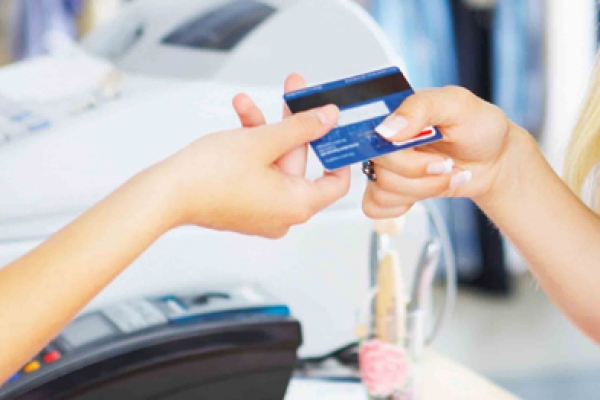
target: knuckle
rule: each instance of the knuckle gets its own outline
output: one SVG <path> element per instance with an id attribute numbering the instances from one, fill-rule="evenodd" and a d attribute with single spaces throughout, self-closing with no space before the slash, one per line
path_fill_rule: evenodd
<path id="1" fill-rule="evenodd" d="M 370 202 L 367 202 L 363 204 L 363 211 L 366 216 L 373 219 L 377 217 L 378 213 L 378 209 L 374 204 Z"/>
<path id="2" fill-rule="evenodd" d="M 306 205 L 302 205 L 295 207 L 292 213 L 291 222 L 293 224 L 304 224 L 310 220 L 314 213 L 311 206 Z"/>
<path id="3" fill-rule="evenodd" d="M 409 212 L 413 205 L 411 204 L 409 205 L 405 205 L 396 207 L 390 210 L 386 218 L 397 218 L 402 216 Z"/>
<path id="4" fill-rule="evenodd" d="M 450 177 L 442 177 L 432 189 L 433 195 L 428 197 L 433 197 L 438 196 L 448 190 L 450 186 Z"/>
<path id="5" fill-rule="evenodd" d="M 452 85 L 447 87 L 443 90 L 446 90 L 448 94 L 458 102 L 469 102 L 476 98 L 474 94 L 466 88 L 459 86 Z"/>
<path id="6" fill-rule="evenodd" d="M 312 217 L 314 213 L 313 213 L 312 209 L 307 207 L 301 213 L 299 217 L 299 223 L 303 224 L 309 221 Z"/>
<path id="7" fill-rule="evenodd" d="M 291 225 L 295 224 L 297 217 L 297 212 L 295 208 L 293 207 L 289 207 L 287 208 L 281 212 L 280 217 L 283 223 L 287 225 Z"/>
<path id="8" fill-rule="evenodd" d="M 311 132 L 320 130 L 321 123 L 317 116 L 310 112 L 306 112 L 304 113 L 298 114 L 294 120 L 297 128 L 301 131 Z"/>
<path id="9" fill-rule="evenodd" d="M 415 158 L 411 150 L 401 150 L 386 156 L 387 158 L 382 157 L 382 159 L 378 161 L 380 166 L 390 173 L 397 175 L 408 177 L 418 168 L 414 166 L 418 164 L 419 160 Z"/>
<path id="10" fill-rule="evenodd" d="M 422 121 L 427 119 L 427 113 L 430 108 L 430 101 L 427 96 L 421 95 L 418 92 L 414 95 L 409 97 L 402 106 L 403 110 L 406 110 L 410 116 L 412 120 Z"/>
<path id="11" fill-rule="evenodd" d="M 411 205 L 406 205 L 402 207 L 398 210 L 398 215 L 395 217 L 399 217 L 404 215 L 409 212 L 412 208 L 414 204 L 409 204 Z"/>
<path id="12" fill-rule="evenodd" d="M 393 178 L 391 174 L 385 173 L 381 171 L 377 171 L 377 179 L 376 184 L 379 189 L 386 191 L 395 191 L 396 189 L 396 185 Z"/>
<path id="13" fill-rule="evenodd" d="M 385 192 L 381 190 L 374 190 L 371 196 L 373 203 L 376 205 L 381 207 L 386 206 L 389 204 L 389 195 Z"/>
<path id="14" fill-rule="evenodd" d="M 506 114 L 499 106 L 489 103 L 490 108 L 491 106 L 492 117 L 493 115 L 493 120 L 498 122 L 497 126 L 503 130 L 507 129 L 510 124 L 510 120 Z"/>
<path id="15" fill-rule="evenodd" d="M 289 233 L 290 229 L 291 228 L 286 226 L 281 228 L 280 228 L 278 232 L 276 232 L 276 239 L 280 239 L 284 237 Z"/>
<path id="16" fill-rule="evenodd" d="M 450 198 L 454 197 L 453 192 L 453 191 L 449 189 L 444 191 L 437 197 L 442 198 Z"/>
<path id="17" fill-rule="evenodd" d="M 406 211 L 405 212 L 406 208 L 402 207 L 403 208 L 397 208 L 390 212 L 384 217 L 386 218 L 397 218 L 402 216 L 405 215 Z"/>
<path id="18" fill-rule="evenodd" d="M 346 180 L 341 188 L 340 192 L 341 192 L 340 198 L 343 197 L 347 196 L 349 194 L 351 187 L 351 182 L 348 178 L 348 180 Z"/>
<path id="19" fill-rule="evenodd" d="M 315 215 L 318 210 L 315 206 L 308 205 L 304 207 L 303 207 L 302 211 L 300 215 L 300 219 L 301 223 L 309 222 L 311 218 Z"/>
<path id="20" fill-rule="evenodd" d="M 285 226 L 284 227 L 280 227 L 276 228 L 269 232 L 267 236 L 265 236 L 269 239 L 275 240 L 280 239 L 286 236 L 290 229 L 289 227 Z"/>
<path id="21" fill-rule="evenodd" d="M 376 209 L 377 208 L 376 206 L 371 199 L 372 198 L 371 191 L 369 191 L 364 195 L 362 205 L 363 212 L 366 216 L 370 218 L 374 218 Z"/>
<path id="22" fill-rule="evenodd" d="M 449 187 L 449 177 L 440 177 L 440 178 L 428 185 L 423 187 L 420 189 L 415 191 L 420 199 L 424 199 L 440 197 Z"/>

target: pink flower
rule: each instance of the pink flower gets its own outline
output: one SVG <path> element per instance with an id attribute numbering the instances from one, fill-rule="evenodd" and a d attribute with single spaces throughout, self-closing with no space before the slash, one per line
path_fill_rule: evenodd
<path id="1" fill-rule="evenodd" d="M 400 389 L 405 385 L 408 373 L 409 367 L 405 351 L 401 347 L 375 340 L 362 342 L 359 353 L 359 364 L 363 381 L 372 396 L 390 396 L 395 389 Z"/>

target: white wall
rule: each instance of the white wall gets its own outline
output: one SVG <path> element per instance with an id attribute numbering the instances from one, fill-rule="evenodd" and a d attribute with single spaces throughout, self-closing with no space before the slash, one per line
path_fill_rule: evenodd
<path id="1" fill-rule="evenodd" d="M 542 147 L 551 164 L 558 172 L 562 173 L 565 152 L 588 86 L 594 59 L 594 54 L 596 47 L 596 28 L 597 24 L 594 0 L 578 0 L 574 1 L 556 0 L 547 0 L 547 37 L 548 89 L 545 132 L 542 141 Z"/>

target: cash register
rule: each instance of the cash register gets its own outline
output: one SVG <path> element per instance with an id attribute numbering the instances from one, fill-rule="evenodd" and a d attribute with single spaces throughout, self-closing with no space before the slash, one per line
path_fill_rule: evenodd
<path id="1" fill-rule="evenodd" d="M 132 299 L 83 314 L 66 327 L 62 333 L 0 388 L 0 400 L 99 400 L 113 399 L 142 400 L 233 399 L 282 400 L 297 360 L 297 350 L 301 343 L 300 323 L 291 318 L 289 309 L 256 285 L 240 284 L 207 289 L 197 289 L 156 297 Z"/>
<path id="2" fill-rule="evenodd" d="M 0 68 L 0 267 L 22 256 L 139 172 L 178 151 L 203 135 L 240 126 L 230 100 L 241 91 L 247 92 L 262 109 L 268 122 L 281 120 L 283 81 L 289 72 L 300 71 L 311 84 L 333 80 L 398 63 L 395 50 L 373 20 L 356 2 L 349 0 L 138 0 L 127 2 L 119 14 L 73 47 L 57 38 L 57 54 Z M 364 178 L 358 167 L 349 195 L 279 242 L 183 226 L 162 237 L 92 301 L 95 308 L 126 298 L 176 289 L 184 285 L 235 279 L 259 283 L 291 307 L 302 324 L 304 342 L 299 355 L 305 358 L 319 357 L 354 340 L 355 311 L 369 289 L 368 244 L 372 225 L 359 208 L 364 190 Z M 401 243 L 406 265 L 416 261 L 429 228 L 425 213 L 415 206 L 408 224 L 411 238 Z M 321 176 L 322 168 L 314 154 L 310 154 L 307 169 L 310 178 Z"/>

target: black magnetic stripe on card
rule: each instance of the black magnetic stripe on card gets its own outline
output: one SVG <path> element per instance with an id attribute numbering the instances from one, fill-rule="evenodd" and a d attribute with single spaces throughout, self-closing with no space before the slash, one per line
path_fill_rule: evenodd
<path id="1" fill-rule="evenodd" d="M 291 112 L 294 113 L 302 112 L 330 104 L 334 104 L 341 108 L 383 97 L 408 90 L 412 90 L 410 85 L 402 73 L 383 76 L 369 81 L 361 82 L 338 88 L 323 91 L 323 92 L 312 94 L 289 100 L 286 102 Z"/>

